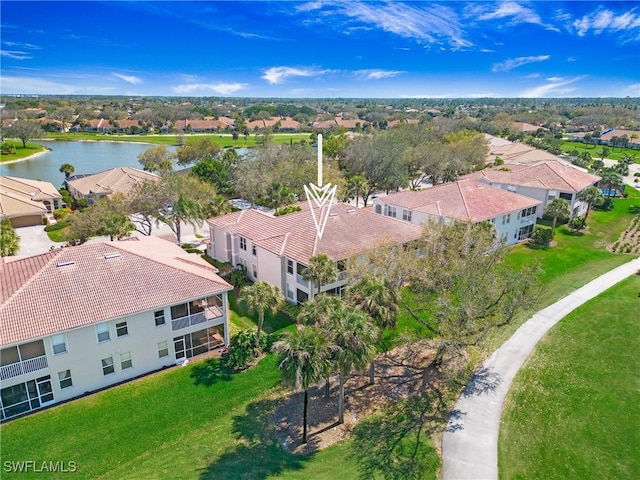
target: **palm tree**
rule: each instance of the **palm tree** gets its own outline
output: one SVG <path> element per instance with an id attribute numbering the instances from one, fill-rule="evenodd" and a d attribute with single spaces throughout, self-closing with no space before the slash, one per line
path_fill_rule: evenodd
<path id="1" fill-rule="evenodd" d="M 339 372 L 338 420 L 340 424 L 344 423 L 344 384 L 346 376 L 350 373 L 351 369 L 363 370 L 376 354 L 376 344 L 379 337 L 379 331 L 377 327 L 371 324 L 368 315 L 360 309 L 350 309 L 344 308 L 334 311 L 330 319 L 330 330 L 333 334 L 333 343 L 336 348 L 335 357 Z"/>
<path id="2" fill-rule="evenodd" d="M 601 160 L 605 160 L 603 159 L 608 156 L 610 152 L 608 148 L 603 146 L 596 152 L 601 158 Z"/>
<path id="3" fill-rule="evenodd" d="M 295 389 L 300 389 L 304 390 L 303 411 L 303 428 L 302 443 L 307 443 L 308 389 L 312 386 L 317 384 L 327 377 L 331 369 L 331 358 L 329 341 L 321 330 L 308 326 L 301 329 L 284 333 L 282 339 L 274 343 L 273 350 L 281 355 L 279 367 L 282 371 L 284 380 Z"/>
<path id="4" fill-rule="evenodd" d="M 333 282 L 338 279 L 338 272 L 336 264 L 325 254 L 321 253 L 309 259 L 309 266 L 303 270 L 302 275 L 304 279 L 308 281 L 317 282 L 317 288 L 318 286 L 317 294 L 320 294 L 321 285 Z"/>
<path id="5" fill-rule="evenodd" d="M 68 163 L 64 163 L 60 166 L 59 171 L 65 175 L 65 179 L 67 179 L 74 173 L 75 169 L 73 165 Z"/>
<path id="6" fill-rule="evenodd" d="M 265 312 L 269 311 L 274 315 L 278 308 L 284 301 L 282 294 L 276 286 L 264 281 L 258 281 L 253 284 L 242 287 L 241 292 L 241 302 L 246 305 L 249 310 L 258 313 L 258 327 L 255 344 L 255 349 L 259 348 L 260 337 L 263 325 Z"/>
<path id="7" fill-rule="evenodd" d="M 360 195 L 364 193 L 368 187 L 368 181 L 364 176 L 360 175 L 355 175 L 348 180 L 348 186 L 351 191 L 355 194 L 356 198 L 356 207 L 358 207 Z"/>
<path id="8" fill-rule="evenodd" d="M 19 249 L 19 237 L 11 224 L 9 219 L 5 219 L 0 222 L 0 256 L 4 257 L 7 256 L 12 256 L 17 254 Z"/>
<path id="9" fill-rule="evenodd" d="M 395 328 L 397 317 L 399 312 L 398 299 L 398 291 L 388 281 L 376 278 L 364 278 L 347 288 L 346 297 L 349 304 L 357 306 L 368 315 L 379 329 L 391 328 Z M 372 361 L 370 365 L 370 384 L 373 384 L 375 380 L 375 363 Z"/>
<path id="10" fill-rule="evenodd" d="M 587 208 L 584 219 L 586 223 L 589 212 L 593 205 L 597 205 L 601 204 L 604 200 L 604 196 L 599 188 L 592 186 L 579 193 L 578 198 L 582 201 L 587 202 Z"/>
<path id="11" fill-rule="evenodd" d="M 135 230 L 135 226 L 131 220 L 125 215 L 115 213 L 110 215 L 103 220 L 100 233 L 105 235 L 109 235 L 112 242 L 115 238 L 119 240 L 128 235 Z"/>
<path id="12" fill-rule="evenodd" d="M 568 202 L 561 198 L 556 198 L 549 203 L 545 209 L 544 213 L 548 216 L 553 217 L 552 227 L 551 229 L 553 238 L 556 226 L 558 218 L 565 219 L 569 218 L 571 215 L 571 208 Z"/>
<path id="13" fill-rule="evenodd" d="M 330 320 L 336 311 L 344 310 L 344 301 L 339 297 L 325 294 L 315 295 L 313 299 L 303 304 L 297 317 L 297 321 L 304 325 L 311 325 L 323 330 L 326 334 L 328 339 L 332 339 L 333 333 L 329 326 Z M 328 399 L 330 395 L 330 380 L 328 376 L 325 385 L 325 395 Z"/>
<path id="14" fill-rule="evenodd" d="M 612 167 L 609 167 L 602 170 L 600 174 L 601 178 L 600 183 L 601 188 L 606 186 L 608 191 L 607 198 L 613 197 L 613 191 L 619 189 L 623 189 L 624 185 L 624 182 L 621 175 Z"/>

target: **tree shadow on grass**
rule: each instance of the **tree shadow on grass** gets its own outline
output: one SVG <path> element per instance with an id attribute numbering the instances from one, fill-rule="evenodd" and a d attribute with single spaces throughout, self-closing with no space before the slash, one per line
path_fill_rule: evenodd
<path id="1" fill-rule="evenodd" d="M 301 470 L 314 454 L 300 455 L 294 455 L 284 450 L 276 438 L 273 420 L 273 413 L 280 400 L 261 400 L 251 403 L 244 414 L 235 416 L 233 420 L 233 431 L 238 441 L 234 448 L 226 452 L 200 472 L 199 479 L 231 480 L 244 479 L 264 479 L 270 476 L 279 475 L 288 470 Z"/>
<path id="2" fill-rule="evenodd" d="M 216 358 L 211 358 L 199 362 L 193 365 L 190 376 L 193 380 L 195 385 L 209 386 L 222 381 L 231 381 L 233 374 L 233 372 L 222 365 L 220 359 Z"/>

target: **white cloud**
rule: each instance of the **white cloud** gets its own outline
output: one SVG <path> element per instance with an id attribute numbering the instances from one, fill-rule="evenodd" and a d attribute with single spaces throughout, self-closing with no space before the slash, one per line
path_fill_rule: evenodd
<path id="1" fill-rule="evenodd" d="M 218 83 L 214 84 L 196 83 L 191 84 L 184 84 L 173 87 L 173 92 L 180 94 L 187 94 L 197 92 L 202 92 L 207 91 L 216 93 L 220 95 L 231 95 L 247 87 L 248 85 L 244 83 Z"/>
<path id="2" fill-rule="evenodd" d="M 25 52 L 19 51 L 15 51 L 3 50 L 4 49 L 0 50 L 0 56 L 2 56 L 18 60 L 25 60 L 33 58 L 33 57 L 29 55 Z"/>
<path id="3" fill-rule="evenodd" d="M 569 78 L 559 77 L 551 77 L 547 79 L 547 83 L 538 86 L 525 91 L 518 95 L 519 97 L 532 98 L 537 98 L 551 96 L 565 96 L 575 91 L 575 88 L 567 88 L 567 86 L 576 82 L 584 78 L 584 76 Z"/>
<path id="4" fill-rule="evenodd" d="M 13 76 L 6 76 L 4 75 L 0 77 L 0 89 L 3 93 L 10 94 L 50 94 L 53 92 L 60 94 L 77 94 L 81 93 L 82 88 L 75 86 L 51 81 L 40 78 Z"/>
<path id="5" fill-rule="evenodd" d="M 571 24 L 578 36 L 583 36 L 592 31 L 595 34 L 600 34 L 606 31 L 611 31 L 616 32 L 632 30 L 640 28 L 640 14 L 637 14 L 632 11 L 626 11 L 618 16 L 610 10 L 605 9 L 601 9 L 577 19 Z"/>
<path id="6" fill-rule="evenodd" d="M 375 69 L 363 69 L 361 70 L 357 70 L 353 72 L 356 77 L 361 79 L 368 80 L 376 80 L 386 78 L 391 78 L 405 72 L 397 70 L 395 71 Z"/>
<path id="7" fill-rule="evenodd" d="M 261 78 L 265 79 L 272 85 L 280 84 L 289 77 L 309 77 L 320 76 L 328 72 L 329 70 L 323 70 L 315 68 L 305 67 L 291 67 L 281 66 L 279 67 L 272 67 L 264 70 L 264 74 Z"/>
<path id="8" fill-rule="evenodd" d="M 550 55 L 539 55 L 541 56 L 536 56 L 518 57 L 513 59 L 509 59 L 504 62 L 495 64 L 493 65 L 492 70 L 493 72 L 504 71 L 508 71 L 526 64 L 534 63 L 548 60 L 550 57 Z"/>
<path id="9" fill-rule="evenodd" d="M 640 97 L 640 83 L 635 83 L 637 84 L 633 84 L 626 86 L 623 90 L 623 91 L 626 96 L 635 97 Z"/>
<path id="10" fill-rule="evenodd" d="M 139 77 L 120 74 L 116 73 L 112 73 L 112 75 L 128 83 L 136 85 L 142 83 L 142 81 Z"/>
<path id="11" fill-rule="evenodd" d="M 412 39 L 422 44 L 441 43 L 447 43 L 455 48 L 468 47 L 473 46 L 472 42 L 465 37 L 465 33 L 454 10 L 446 6 L 431 4 L 408 4 L 392 2 L 382 4 L 357 1 L 343 2 L 323 2 L 321 15 L 333 23 L 336 17 L 346 17 L 346 25 L 341 26 L 343 33 L 355 31 L 360 28 L 373 26 L 381 30 L 406 38 Z M 320 8 L 315 4 L 305 4 L 304 11 L 311 11 Z M 353 25 L 357 21 L 361 25 Z"/>

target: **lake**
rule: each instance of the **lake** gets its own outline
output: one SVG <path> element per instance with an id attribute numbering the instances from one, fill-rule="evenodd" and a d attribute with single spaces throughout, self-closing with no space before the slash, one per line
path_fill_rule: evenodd
<path id="1" fill-rule="evenodd" d="M 136 143 L 99 142 L 58 141 L 40 141 L 34 142 L 52 149 L 46 153 L 31 159 L 0 166 L 0 175 L 19 177 L 50 182 L 57 187 L 63 184 L 64 174 L 58 171 L 62 163 L 71 163 L 75 168 L 74 174 L 86 174 L 95 173 L 117 167 L 124 166 L 142 169 L 137 156 L 155 145 Z M 170 151 L 175 152 L 176 146 L 167 146 Z"/>

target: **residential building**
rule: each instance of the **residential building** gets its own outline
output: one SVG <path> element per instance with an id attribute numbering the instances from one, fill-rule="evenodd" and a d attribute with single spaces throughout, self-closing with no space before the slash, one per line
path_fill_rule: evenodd
<path id="1" fill-rule="evenodd" d="M 570 165 L 571 163 L 552 153 L 518 142 L 512 142 L 502 138 L 485 134 L 489 148 L 489 152 L 485 160 L 486 164 L 494 165 L 498 159 L 506 165 L 539 163 L 545 161 L 556 161 Z"/>
<path id="2" fill-rule="evenodd" d="M 345 261 L 351 258 L 372 250 L 384 244 L 393 243 L 403 244 L 419 238 L 421 234 L 421 227 L 376 214 L 370 209 L 357 209 L 347 203 L 332 204 L 322 237 L 318 237 L 311 210 L 307 207 L 301 211 L 276 217 L 253 209 L 240 211 L 207 220 L 210 230 L 210 243 L 207 250 L 209 256 L 223 262 L 230 262 L 234 267 L 245 266 L 251 280 L 266 281 L 280 288 L 287 300 L 293 303 L 299 303 L 313 298 L 318 288 L 303 278 L 303 272 L 308 267 L 310 258 L 322 253 L 337 263 L 340 273 L 337 281 L 321 286 L 321 291 L 340 294 L 346 282 Z M 317 216 L 326 214 L 326 208 L 313 210 Z"/>
<path id="3" fill-rule="evenodd" d="M 228 345 L 227 293 L 232 287 L 218 276 L 215 269 L 198 255 L 188 254 L 178 246 L 156 237 L 136 237 L 128 241 L 97 243 L 59 249 L 44 254 L 18 259 L 7 257 L 0 260 L 0 381 L 0 419 L 7 419 L 119 383 L 182 362 L 191 357 Z"/>
<path id="4" fill-rule="evenodd" d="M 62 197 L 53 184 L 46 182 L 7 176 L 0 176 L 0 220 L 8 218 L 14 228 L 35 225 L 42 225 L 44 216 L 63 206 Z"/>
<path id="5" fill-rule="evenodd" d="M 511 165 L 500 168 L 489 168 L 469 174 L 463 177 L 478 181 L 515 193 L 540 200 L 542 204 L 538 211 L 538 217 L 541 218 L 548 203 L 557 198 L 565 199 L 571 207 L 573 217 L 585 214 L 588 206 L 586 202 L 579 200 L 579 193 L 599 182 L 600 177 L 586 172 L 570 165 L 555 161 L 547 161 L 541 163 L 526 165 Z"/>
<path id="6" fill-rule="evenodd" d="M 129 167 L 119 167 L 93 174 L 83 175 L 76 175 L 65 180 L 66 188 L 74 199 L 87 198 L 94 198 L 102 196 L 107 196 L 117 193 L 127 194 L 137 185 L 145 181 L 158 181 L 159 177 L 152 173 Z"/>
<path id="7" fill-rule="evenodd" d="M 538 211 L 542 201 L 510 192 L 469 179 L 443 184 L 417 191 L 402 191 L 379 197 L 373 199 L 373 206 L 376 213 L 395 218 L 417 225 L 424 225 L 431 221 L 446 223 L 457 221 L 476 223 L 487 221 L 494 225 L 497 235 L 507 246 L 531 237 L 535 226 Z"/>

